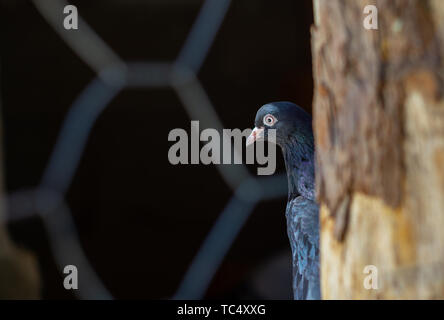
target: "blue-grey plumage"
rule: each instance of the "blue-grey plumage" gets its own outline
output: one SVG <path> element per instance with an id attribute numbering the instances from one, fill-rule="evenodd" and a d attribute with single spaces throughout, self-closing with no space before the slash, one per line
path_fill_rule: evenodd
<path id="1" fill-rule="evenodd" d="M 292 251 L 293 285 L 294 299 L 320 299 L 319 248 L 319 207 L 315 201 L 314 154 L 314 143 L 311 116 L 298 106 L 290 102 L 274 102 L 262 106 L 256 114 L 255 127 L 247 141 L 247 145 L 259 140 L 268 140 L 268 129 L 276 129 L 276 144 L 281 147 L 284 157 L 288 181 L 288 199 L 286 211 L 287 231 Z"/>
<path id="2" fill-rule="evenodd" d="M 293 288 L 294 299 L 320 299 L 319 254 L 319 226 L 318 205 L 313 201 L 301 196 L 298 196 L 287 203 L 286 215 L 287 223 L 287 232 L 290 242 L 292 252 Z"/>

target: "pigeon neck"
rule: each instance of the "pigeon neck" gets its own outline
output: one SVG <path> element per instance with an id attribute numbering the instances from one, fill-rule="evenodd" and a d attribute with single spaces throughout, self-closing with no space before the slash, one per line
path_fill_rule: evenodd
<path id="1" fill-rule="evenodd" d="M 314 200 L 315 196 L 314 185 L 314 146 L 312 133 L 304 137 L 296 136 L 291 136 L 282 148 L 284 158 L 286 167 L 288 183 L 288 196 L 290 200 L 298 196 L 302 196 L 309 199 Z"/>

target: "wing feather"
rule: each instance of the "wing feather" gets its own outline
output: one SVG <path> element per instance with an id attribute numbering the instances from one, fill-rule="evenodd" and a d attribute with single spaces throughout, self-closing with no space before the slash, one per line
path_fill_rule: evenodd
<path id="1" fill-rule="evenodd" d="M 295 299 L 320 299 L 319 257 L 319 210 L 318 206 L 314 201 L 299 196 L 288 202 L 286 211 L 287 225 L 287 231 L 291 246 L 292 251 L 293 275 L 293 290 Z"/>

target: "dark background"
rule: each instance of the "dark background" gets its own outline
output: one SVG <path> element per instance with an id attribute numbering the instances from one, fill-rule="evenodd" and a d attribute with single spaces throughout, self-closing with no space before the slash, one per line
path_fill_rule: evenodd
<path id="1" fill-rule="evenodd" d="M 171 166 L 166 155 L 171 144 L 166 138 L 172 128 L 190 129 L 190 121 L 173 89 L 125 89 L 109 105 L 96 122 L 66 199 L 72 211 L 84 249 L 90 261 L 109 290 L 116 298 L 167 298 L 174 294 L 184 273 L 206 235 L 232 194 L 214 166 L 194 165 Z M 234 0 L 231 4 L 227 14 L 198 76 L 226 128 L 247 128 L 252 126 L 256 110 L 267 102 L 282 100 L 293 101 L 310 111 L 312 96 L 312 73 L 309 30 L 313 20 L 311 1 Z M 1 54 L 1 93 L 5 140 L 6 189 L 10 192 L 38 185 L 66 113 L 73 101 L 94 77 L 94 73 L 60 38 L 29 1 L 1 0 L 0 14 L 2 43 Z M 90 1 L 73 1 L 82 17 L 124 61 L 174 60 L 184 42 L 202 3 L 196 0 L 153 1 L 94 0 Z M 274 201 L 263 202 L 258 205 L 224 260 L 207 293 L 206 298 L 290 298 L 290 256 L 284 216 L 286 199 L 282 197 Z M 28 218 L 8 225 L 14 240 L 37 254 L 43 283 L 42 296 L 46 298 L 73 298 L 72 294 L 63 288 L 63 279 L 55 264 L 44 228 L 39 218 Z M 267 297 L 256 289 L 257 268 L 274 259 L 284 265 L 284 274 L 276 274 L 277 293 L 270 289 Z M 279 172 L 284 168 L 279 157 Z"/>

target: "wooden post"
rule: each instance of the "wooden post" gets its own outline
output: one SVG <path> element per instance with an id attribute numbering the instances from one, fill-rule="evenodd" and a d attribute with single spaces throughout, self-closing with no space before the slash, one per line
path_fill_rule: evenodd
<path id="1" fill-rule="evenodd" d="M 312 30 L 312 40 L 315 86 L 314 117 L 317 169 L 316 176 L 318 201 L 321 205 L 321 278 L 323 299 L 415 299 L 444 298 L 444 29 L 444 1 L 437 0 L 314 0 L 315 25 Z M 364 29 L 364 7 L 375 4 L 378 12 L 378 30 Z M 364 282 L 369 275 L 377 276 L 377 289 L 365 289 Z M 364 273 L 365 266 L 375 266 L 370 273 Z"/>

